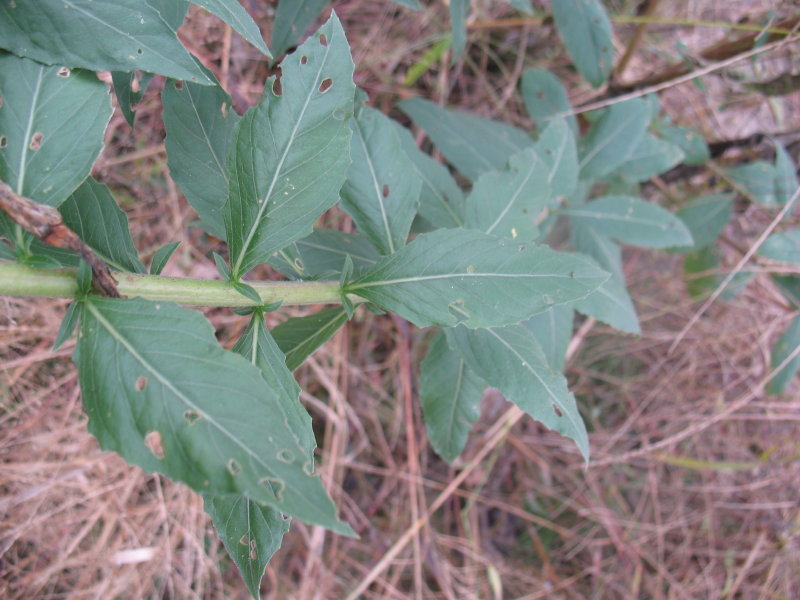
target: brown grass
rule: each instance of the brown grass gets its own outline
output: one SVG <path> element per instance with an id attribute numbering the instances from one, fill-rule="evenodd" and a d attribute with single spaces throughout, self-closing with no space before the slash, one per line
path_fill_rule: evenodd
<path id="1" fill-rule="evenodd" d="M 800 597 L 800 466 L 798 385 L 782 397 L 767 397 L 760 389 L 769 372 L 769 349 L 792 315 L 763 272 L 733 301 L 715 303 L 671 355 L 667 349 L 698 306 L 686 296 L 679 256 L 631 249 L 626 252 L 626 271 L 642 322 L 642 337 L 621 336 L 601 324 L 589 324 L 567 371 L 590 428 L 593 460 L 586 470 L 574 445 L 525 418 L 503 436 L 361 597 L 377 599 L 638 599 L 787 599 Z M 86 430 L 69 343 L 55 353 L 50 347 L 67 302 L 0 298 L 0 490 L 0 597 L 12 599 L 246 599 L 246 590 L 204 513 L 201 500 L 187 488 L 126 465 L 118 456 L 101 452 Z M 297 372 L 318 436 L 324 478 L 343 516 L 362 536 L 354 541 L 296 522 L 265 573 L 264 599 L 344 598 L 487 443 L 508 404 L 494 391 L 486 392 L 481 417 L 457 469 L 447 466 L 429 448 L 416 401 L 417 364 L 425 351 L 425 335 L 399 320 L 358 311 L 356 318 Z M 547 65 L 566 79 L 576 105 L 596 95 L 573 76 L 550 26 L 473 31 L 469 57 L 451 70 L 439 64 L 410 91 L 400 85 L 406 70 L 446 26 L 446 9 L 437 2 L 421 13 L 397 12 L 389 2 L 336 2 L 354 49 L 358 83 L 368 91 L 374 105 L 389 113 L 397 98 L 416 94 L 530 128 L 515 86 L 523 67 Z M 116 113 L 95 175 L 111 185 L 131 219 L 135 242 L 146 260 L 164 242 L 182 240 L 170 273 L 214 278 L 208 238 L 187 227 L 195 216 L 167 175 L 156 89 L 146 97 L 133 132 Z M 717 100 L 737 85 L 713 75 L 706 95 L 686 84 L 665 94 L 663 104 L 677 122 L 696 127 L 715 140 L 800 127 L 798 93 L 776 100 L 771 110 L 751 111 L 753 93 L 722 109 Z M 240 108 L 257 101 L 267 71 L 246 44 L 213 19 L 193 9 L 182 36 L 227 85 Z M 772 213 L 744 204 L 727 231 L 726 264 L 733 265 L 769 222 Z M 678 35 L 694 48 L 711 40 L 687 28 L 659 26 L 648 31 L 629 68 L 633 76 L 656 54 L 671 53 Z M 689 15 L 675 3 L 661 3 L 665 15 L 723 20 L 764 13 L 770 2 L 715 3 L 695 2 Z M 717 185 L 705 171 L 689 182 L 655 185 L 648 193 L 669 204 Z M 242 325 L 241 318 L 218 309 L 207 314 L 230 339 Z M 480 2 L 473 7 L 474 19 L 500 18 L 509 13 L 504 3 Z M 762 59 L 767 69 L 787 69 L 787 49 Z M 250 2 L 268 34 L 269 18 L 263 3 Z M 620 51 L 634 30 L 627 25 L 616 30 Z"/>

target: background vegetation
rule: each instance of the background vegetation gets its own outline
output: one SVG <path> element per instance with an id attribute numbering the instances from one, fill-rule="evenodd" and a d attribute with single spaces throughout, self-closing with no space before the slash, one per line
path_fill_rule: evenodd
<path id="1" fill-rule="evenodd" d="M 507 431 L 496 426 L 507 405 L 499 395 L 488 392 L 461 466 L 479 453 L 486 454 L 457 489 L 447 487 L 456 473 L 428 447 L 416 400 L 418 365 L 428 343 L 403 321 L 363 312 L 299 370 L 304 401 L 315 419 L 325 479 L 344 517 L 362 536 L 354 541 L 296 522 L 267 569 L 264 598 L 339 598 L 374 577 L 364 598 L 794 598 L 800 596 L 798 397 L 796 380 L 782 397 L 765 396 L 762 386 L 770 369 L 770 348 L 795 314 L 768 276 L 777 266 L 757 258 L 746 265 L 752 276 L 736 295 L 716 301 L 669 352 L 699 306 L 691 294 L 701 277 L 730 271 L 778 212 L 753 201 L 753 192 L 730 174 L 737 166 L 760 159 L 774 162 L 773 134 L 797 164 L 800 135 L 800 93 L 791 90 L 800 70 L 795 41 L 753 58 L 738 60 L 695 81 L 672 83 L 662 92 L 662 107 L 675 123 L 696 129 L 710 142 L 711 160 L 698 167 L 681 167 L 647 183 L 645 195 L 672 210 L 697 194 L 736 191 L 735 215 L 720 238 L 720 265 L 685 280 L 683 256 L 639 249 L 625 251 L 626 276 L 642 323 L 642 336 L 625 336 L 591 320 L 583 322 L 571 350 L 569 374 L 591 432 L 593 457 L 587 471 L 574 444 L 526 419 Z M 55 352 L 50 347 L 67 302 L 4 298 L 0 298 L 0 490 L 0 597 L 15 598 L 247 598 L 247 591 L 202 510 L 202 501 L 183 486 L 152 477 L 101 451 L 86 431 L 69 342 Z M 607 1 L 614 22 L 617 71 L 611 89 L 593 89 L 577 76 L 548 18 L 523 19 L 507 2 L 472 1 L 466 55 L 454 65 L 438 43 L 450 29 L 446 4 L 431 0 L 420 13 L 403 10 L 390 2 L 334 1 L 354 51 L 357 84 L 368 91 L 374 107 L 402 119 L 394 107 L 399 99 L 418 96 L 530 129 L 519 90 L 520 75 L 529 67 L 547 68 L 564 82 L 575 107 L 644 87 L 689 62 L 704 68 L 743 54 L 753 43 L 726 56 L 703 55 L 716 41 L 799 16 L 797 6 L 760 0 L 732 2 Z M 210 242 L 188 226 L 196 217 L 166 174 L 158 82 L 142 101 L 132 130 L 118 111 L 108 128 L 106 149 L 93 173 L 122 199 L 144 259 L 166 242 L 183 241 L 166 274 L 215 278 L 214 260 L 200 253 Z M 181 32 L 182 41 L 221 79 L 239 112 L 257 102 L 269 69 L 262 56 L 216 19 L 193 7 Z M 274 11 L 269 2 L 245 1 L 268 40 Z M 222 336 L 234 338 L 242 324 L 221 311 L 207 311 Z M 415 535 L 405 533 L 440 498 L 443 505 Z M 397 540 L 409 542 L 390 563 L 378 562 Z M 327 225 L 350 229 L 349 219 L 334 213 Z M 550 3 L 536 6 L 545 15 Z"/>

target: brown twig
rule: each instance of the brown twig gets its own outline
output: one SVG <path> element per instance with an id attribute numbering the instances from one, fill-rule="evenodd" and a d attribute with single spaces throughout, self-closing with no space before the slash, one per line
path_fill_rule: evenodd
<path id="1" fill-rule="evenodd" d="M 108 266 L 71 230 L 64 223 L 62 217 L 56 208 L 36 202 L 15 193 L 9 185 L 0 180 L 0 209 L 6 212 L 14 222 L 46 244 L 78 253 L 91 266 L 93 285 L 100 294 L 110 297 L 120 297 L 116 282 Z"/>

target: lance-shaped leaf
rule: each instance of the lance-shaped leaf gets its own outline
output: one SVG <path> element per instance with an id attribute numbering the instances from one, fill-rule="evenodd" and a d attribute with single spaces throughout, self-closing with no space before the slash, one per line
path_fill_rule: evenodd
<path id="1" fill-rule="evenodd" d="M 605 196 L 584 205 L 562 211 L 573 221 L 594 229 L 621 242 L 648 247 L 659 248 L 674 246 L 684 246 L 693 244 L 691 233 L 680 219 L 668 211 L 654 204 L 629 196 Z"/>
<path id="2" fill-rule="evenodd" d="M 420 364 L 420 400 L 429 439 L 436 452 L 447 462 L 452 463 L 459 456 L 467 442 L 468 435 L 479 414 L 479 405 L 483 391 L 488 385 L 470 369 L 460 355 L 449 348 L 445 335 L 441 331 L 431 344 L 427 356 Z"/>
<path id="3" fill-rule="evenodd" d="M 422 182 L 420 194 L 419 214 L 426 219 L 437 228 L 463 227 L 464 219 L 464 197 L 463 193 L 447 168 L 420 149 L 417 145 L 410 131 L 395 121 L 391 121 L 399 136 L 402 149 L 409 158 L 416 175 Z"/>
<path id="4" fill-rule="evenodd" d="M 380 253 L 389 255 L 404 246 L 413 220 L 418 208 L 421 180 L 414 176 L 413 164 L 402 150 L 399 137 L 390 119 L 377 110 L 361 105 L 350 123 L 353 133 L 351 145 L 351 164 L 347 174 L 347 179 L 341 192 L 340 207 L 351 216 L 360 232 L 366 235 Z"/>
<path id="5" fill-rule="evenodd" d="M 204 496 L 204 508 L 211 518 L 220 538 L 237 566 L 253 599 L 261 598 L 259 589 L 266 565 L 281 545 L 284 533 L 289 529 L 290 519 L 283 517 L 280 511 L 268 506 L 258 504 L 244 495 Z"/>
<path id="6" fill-rule="evenodd" d="M 120 270 L 136 273 L 147 272 L 139 259 L 128 226 L 128 221 L 124 212 L 118 207 L 107 186 L 100 184 L 89 176 L 78 188 L 59 208 L 66 225 L 71 229 L 109 265 Z"/>
<path id="7" fill-rule="evenodd" d="M 713 243 L 732 217 L 733 211 L 733 197 L 729 194 L 710 194 L 696 197 L 676 212 L 676 216 L 682 220 L 691 233 L 694 242 L 693 246 L 671 248 L 672 251 L 682 251 L 686 252 L 704 247 Z"/>
<path id="8" fill-rule="evenodd" d="M 622 331 L 638 334 L 640 329 L 637 313 L 626 287 L 620 246 L 595 229 L 573 222 L 571 226 L 571 238 L 574 245 L 578 250 L 594 258 L 600 266 L 611 274 L 610 278 L 599 287 L 596 292 L 571 304 L 575 309 L 584 314 L 600 320 Z"/>
<path id="9" fill-rule="evenodd" d="M 341 273 L 345 260 L 349 256 L 352 261 L 355 272 L 359 273 L 373 266 L 381 257 L 365 236 L 358 234 L 349 234 L 335 230 L 320 228 L 316 228 L 311 234 L 278 252 L 270 258 L 269 264 L 287 276 L 303 279 L 316 279 L 322 277 L 334 278 Z"/>
<path id="10" fill-rule="evenodd" d="M 577 190 L 578 182 L 578 160 L 574 134 L 570 130 L 564 119 L 554 119 L 545 127 L 535 145 L 534 149 L 550 170 L 547 179 L 552 197 L 572 197 Z"/>
<path id="11" fill-rule="evenodd" d="M 271 44 L 275 56 L 280 57 L 289 49 L 296 44 L 317 16 L 328 3 L 328 0 L 279 0 L 277 9 L 272 27 Z"/>
<path id="12" fill-rule="evenodd" d="M 166 133 L 165 145 L 170 173 L 200 217 L 204 229 L 216 236 L 225 239 L 225 227 L 222 212 L 229 190 L 226 159 L 235 127 L 241 118 L 232 110 L 230 97 L 218 86 L 203 86 L 185 82 L 181 85 L 169 80 L 162 91 L 163 117 Z"/>
<path id="13" fill-rule="evenodd" d="M 299 401 L 300 388 L 287 365 L 285 356 L 264 324 L 263 315 L 257 312 L 253 315 L 245 332 L 233 347 L 233 351 L 245 357 L 250 363 L 259 368 L 264 379 L 275 394 L 281 411 L 280 419 L 288 430 L 293 433 L 299 444 L 304 450 L 303 459 L 313 465 L 313 452 L 316 446 L 311 417 Z M 276 419 L 279 415 L 273 415 Z"/>
<path id="14" fill-rule="evenodd" d="M 531 331 L 544 352 L 551 369 L 560 372 L 564 370 L 566 362 L 566 354 L 572 335 L 574 311 L 570 305 L 558 305 L 540 313 L 523 322 L 523 325 Z"/>
<path id="15" fill-rule="evenodd" d="M 533 144 L 527 133 L 520 129 L 500 122 L 482 118 L 466 113 L 443 108 L 432 102 L 418 98 L 401 101 L 398 107 L 411 118 L 417 126 L 423 129 L 448 161 L 467 177 L 474 181 L 484 172 L 504 168 L 510 156 Z"/>
<path id="16" fill-rule="evenodd" d="M 581 178 L 588 179 L 600 178 L 610 173 L 626 161 L 644 136 L 651 117 L 651 111 L 647 102 L 640 99 L 632 99 L 612 105 L 604 111 L 581 141 L 579 149 Z"/>
<path id="17" fill-rule="evenodd" d="M 522 241 L 534 241 L 539 235 L 536 219 L 547 204 L 550 198 L 550 189 L 547 181 L 550 171 L 532 147 L 511 156 L 506 169 L 484 173 L 479 177 L 466 201 L 465 224 L 467 228 L 477 229 L 492 235 Z"/>
<path id="18" fill-rule="evenodd" d="M 771 353 L 771 365 L 773 369 L 777 368 L 795 352 L 800 344 L 800 315 L 796 315 L 792 321 L 773 347 Z M 796 355 L 775 375 L 768 385 L 768 391 L 772 394 L 782 394 L 800 369 L 800 355 Z"/>
<path id="19" fill-rule="evenodd" d="M 548 122 L 559 114 L 569 112 L 572 108 L 566 91 L 558 78 L 547 70 L 531 68 L 524 72 L 521 81 L 521 91 L 525 107 L 528 113 L 535 121 L 539 129 L 543 129 L 547 126 Z M 574 136 L 578 131 L 577 122 L 574 115 L 568 115 L 565 119 L 570 131 Z"/>
<path id="20" fill-rule="evenodd" d="M 158 472 L 185 483 L 200 493 L 244 495 L 296 517 L 349 535 L 353 530 L 336 518 L 334 507 L 303 448 L 285 420 L 275 417 L 284 413 L 275 391 L 266 383 L 259 369 L 237 354 L 222 349 L 216 341 L 212 326 L 198 313 L 167 302 L 155 303 L 137 299 L 110 299 L 90 296 L 83 301 L 79 338 L 74 359 L 78 367 L 84 405 L 89 418 L 89 429 L 103 449 L 118 452 L 128 461 L 150 472 Z"/>
<path id="21" fill-rule="evenodd" d="M 502 328 L 469 330 L 460 326 L 446 331 L 450 345 L 459 352 L 470 368 L 490 385 L 500 390 L 509 401 L 546 426 L 574 440 L 586 460 L 589 458 L 589 441 L 585 425 L 579 413 L 574 396 L 568 390 L 565 377 L 548 366 L 546 357 L 531 331 L 521 324 Z"/>
<path id="22" fill-rule="evenodd" d="M 199 64 L 178 40 L 175 30 L 156 7 L 140 0 L 38 0 L 34 2 L 3 2 L 0 6 L 0 46 L 18 55 L 28 57 L 42 63 L 95 70 L 129 71 L 140 70 L 204 84 L 211 84 Z"/>
<path id="23" fill-rule="evenodd" d="M 553 305 L 574 301 L 592 293 L 609 275 L 580 256 L 556 252 L 547 247 L 515 243 L 473 230 L 452 229 L 422 234 L 396 253 L 383 259 L 372 269 L 346 286 L 345 291 L 359 295 L 387 310 L 395 312 L 419 326 L 451 326 L 462 322 L 469 327 L 487 327 L 507 325 L 527 318 Z"/>
<path id="24" fill-rule="evenodd" d="M 340 306 L 324 309 L 309 316 L 291 318 L 275 327 L 272 331 L 272 335 L 278 347 L 285 355 L 287 368 L 294 372 L 314 351 L 331 338 L 348 320 L 347 310 Z"/>
<path id="25" fill-rule="evenodd" d="M 462 54 L 466 45 L 466 19 L 468 15 L 470 0 L 450 0 L 449 5 L 451 24 L 451 30 L 453 54 L 453 62 L 455 62 Z"/>
<path id="26" fill-rule="evenodd" d="M 665 117 L 654 121 L 653 128 L 660 138 L 677 146 L 684 152 L 684 157 L 683 162 L 688 165 L 702 165 L 710 159 L 710 151 L 707 143 L 703 137 L 695 131 L 691 129 L 673 125 L 669 119 Z"/>
<path id="27" fill-rule="evenodd" d="M 230 194 L 224 210 L 226 230 L 234 278 L 239 278 L 256 265 L 267 261 L 272 254 L 311 232 L 314 221 L 336 202 L 349 164 L 350 129 L 348 119 L 352 113 L 355 88 L 352 77 L 354 64 L 339 19 L 333 14 L 325 25 L 282 63 L 281 95 L 277 95 L 275 78 L 269 80 L 261 103 L 245 115 L 237 127 L 228 162 Z"/>
<path id="28" fill-rule="evenodd" d="M 228 24 L 246 40 L 269 58 L 272 57 L 261 35 L 259 28 L 252 18 L 242 6 L 235 0 L 191 0 L 192 3 L 202 7 Z"/>
<path id="29" fill-rule="evenodd" d="M 115 71 L 111 73 L 114 91 L 117 99 L 117 102 L 123 115 L 130 126 L 134 126 L 136 112 L 134 106 L 140 102 L 153 79 L 153 74 L 149 73 L 142 73 L 140 77 L 134 72 L 125 72 Z"/>
<path id="30" fill-rule="evenodd" d="M 560 36 L 581 75 L 595 87 L 601 86 L 606 80 L 613 64 L 612 26 L 600 0 L 554 0 L 552 4 L 553 16 Z"/>
<path id="31" fill-rule="evenodd" d="M 0 53 L 0 92 L 2 99 L 0 110 L 0 178 L 11 186 L 16 193 L 51 206 L 59 206 L 86 177 L 103 146 L 103 134 L 113 111 L 108 88 L 91 72 L 48 66 L 9 54 Z M 37 12 L 26 8 L 26 13 Z"/>

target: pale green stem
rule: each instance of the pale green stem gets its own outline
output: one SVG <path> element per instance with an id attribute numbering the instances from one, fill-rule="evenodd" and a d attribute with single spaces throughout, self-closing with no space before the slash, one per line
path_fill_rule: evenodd
<path id="1" fill-rule="evenodd" d="M 253 306 L 255 302 L 238 293 L 227 281 L 180 278 L 115 272 L 114 276 L 118 283 L 118 292 L 125 297 L 138 297 L 156 301 L 172 301 L 184 305 L 242 307 Z M 78 293 L 75 269 L 40 269 L 14 263 L 0 261 L 0 295 L 61 298 L 74 298 Z M 340 283 L 333 281 L 305 282 L 260 281 L 247 281 L 259 294 L 264 304 L 279 302 L 288 305 L 319 304 L 341 304 Z M 359 302 L 359 298 L 351 297 L 352 302 Z"/>

